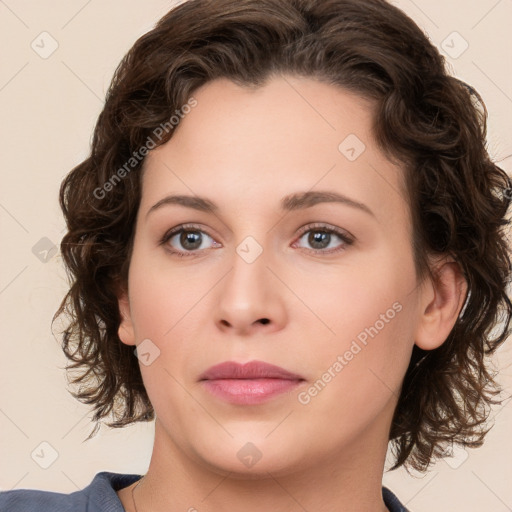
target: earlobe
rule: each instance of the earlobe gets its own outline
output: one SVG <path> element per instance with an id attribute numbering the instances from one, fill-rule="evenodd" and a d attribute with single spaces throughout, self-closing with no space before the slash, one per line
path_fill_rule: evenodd
<path id="1" fill-rule="evenodd" d="M 439 347 L 445 342 L 457 320 L 467 295 L 467 282 L 458 263 L 453 260 L 449 260 L 437 267 L 435 278 L 425 289 L 424 295 L 426 300 L 422 302 L 421 316 L 416 333 L 415 342 L 418 347 L 424 350 L 432 350 Z"/>
<path id="2" fill-rule="evenodd" d="M 131 317 L 131 313 L 130 308 L 128 297 L 126 293 L 122 293 L 118 299 L 118 305 L 120 313 L 121 319 L 120 324 L 118 330 L 118 335 L 121 341 L 128 345 L 135 345 L 135 338 L 133 325 Z"/>

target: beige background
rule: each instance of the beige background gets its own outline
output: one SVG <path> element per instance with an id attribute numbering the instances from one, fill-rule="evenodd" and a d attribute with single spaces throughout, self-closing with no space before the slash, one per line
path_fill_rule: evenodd
<path id="1" fill-rule="evenodd" d="M 141 424 L 120 430 L 102 429 L 93 440 L 83 443 L 91 428 L 89 408 L 75 401 L 66 390 L 65 359 L 50 330 L 50 321 L 67 287 L 59 253 L 48 252 L 44 263 L 31 251 L 34 246 L 51 249 L 44 237 L 58 246 L 64 227 L 57 200 L 58 187 L 64 175 L 86 155 L 92 131 L 115 66 L 134 41 L 147 30 L 174 4 L 170 1 L 156 0 L 132 2 L 88 0 L 42 2 L 17 0 L 0 1 L 0 25 L 1 51 L 0 84 L 2 185 L 0 195 L 0 222 L 2 237 L 0 264 L 1 357 L 0 362 L 0 489 L 37 488 L 69 493 L 86 486 L 98 471 L 145 473 L 152 449 L 153 424 Z M 512 0 L 446 1 L 402 0 L 395 2 L 427 32 L 434 44 L 452 53 L 447 57 L 454 74 L 472 84 L 483 95 L 489 110 L 489 153 L 512 173 L 511 129 L 512 109 L 511 34 Z M 411 476 L 402 470 L 384 475 L 384 484 L 390 487 L 412 511 L 497 512 L 512 511 L 512 407 L 509 401 L 494 410 L 495 424 L 481 449 L 455 453 L 457 457 L 437 463 L 427 474 Z M 495 358 L 507 396 L 512 390 L 510 342 Z M 455 55 L 465 48 L 465 40 L 469 46 L 460 56 Z M 59 47 L 48 57 L 53 44 Z"/>

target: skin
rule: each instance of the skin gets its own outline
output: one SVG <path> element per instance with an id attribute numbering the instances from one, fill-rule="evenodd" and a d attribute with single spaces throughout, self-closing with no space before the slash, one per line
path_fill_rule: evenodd
<path id="1" fill-rule="evenodd" d="M 372 104 L 356 95 L 308 77 L 278 76 L 257 89 L 243 88 L 223 78 L 210 82 L 193 93 L 198 105 L 183 118 L 170 141 L 149 153 L 144 166 L 142 198 L 136 223 L 127 294 L 119 294 L 122 319 L 118 334 L 125 345 L 137 345 L 148 338 L 161 353 L 147 366 L 139 362 L 146 389 L 156 412 L 154 448 L 148 472 L 134 493 L 138 512 L 197 510 L 203 512 L 278 510 L 288 512 L 307 510 L 357 512 L 387 511 L 380 492 L 391 421 L 414 343 L 427 351 L 441 345 L 451 331 L 465 298 L 466 284 L 457 264 L 447 258 L 431 262 L 439 269 L 439 279 L 418 281 L 412 255 L 410 209 L 402 187 L 403 169 L 387 160 L 372 137 Z M 197 379 L 208 367 L 227 360 L 243 363 L 256 359 L 280 366 L 306 379 L 298 388 L 259 405 L 233 405 L 208 393 Z M 307 404 L 299 403 L 298 393 L 309 390 L 365 328 L 372 326 L 397 302 L 402 308 Z M 288 194 L 311 190 L 335 191 L 367 206 L 373 214 L 346 204 L 327 202 L 292 212 L 280 211 L 280 200 Z M 178 257 L 168 250 L 187 252 L 178 235 L 163 244 L 158 243 L 167 231 L 184 223 L 199 224 L 203 239 L 194 256 Z M 204 196 L 219 205 L 215 214 L 174 204 L 147 211 L 169 193 Z M 323 245 L 312 245 L 311 236 L 323 229 L 313 226 L 302 235 L 298 228 L 316 223 L 327 224 L 349 232 L 355 240 L 350 246 L 334 235 Z M 337 147 L 350 134 L 355 134 L 367 148 L 352 162 Z M 250 264 L 235 249 L 250 235 L 263 252 Z M 261 451 L 261 459 L 248 468 L 236 454 L 249 441 Z M 133 512 L 132 485 L 117 492 L 125 510 Z"/>

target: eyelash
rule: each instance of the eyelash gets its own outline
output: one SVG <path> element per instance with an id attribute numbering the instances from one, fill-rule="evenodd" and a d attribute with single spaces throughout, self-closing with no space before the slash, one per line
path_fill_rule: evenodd
<path id="1" fill-rule="evenodd" d="M 305 249 L 309 252 L 316 254 L 331 254 L 343 251 L 348 246 L 352 245 L 355 240 L 344 231 L 329 225 L 317 223 L 305 226 L 299 230 L 298 240 L 310 231 L 337 235 L 343 242 L 342 246 L 333 250 L 317 249 Z M 167 244 L 167 243 L 173 236 L 182 232 L 199 232 L 213 239 L 211 236 L 197 225 L 193 224 L 182 224 L 165 233 L 159 243 L 161 245 Z M 188 251 L 184 252 L 169 248 L 165 249 L 175 256 L 182 257 L 196 257 L 201 250 Z"/>

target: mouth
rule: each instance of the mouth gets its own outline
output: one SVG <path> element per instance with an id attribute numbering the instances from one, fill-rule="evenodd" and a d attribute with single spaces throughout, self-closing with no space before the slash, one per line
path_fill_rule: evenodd
<path id="1" fill-rule="evenodd" d="M 292 391 L 306 380 L 303 377 L 277 366 L 260 361 L 252 361 L 243 365 L 232 361 L 228 361 L 210 368 L 200 376 L 199 380 L 205 389 L 214 396 L 228 402 L 241 405 L 260 404 L 284 393 Z"/>

